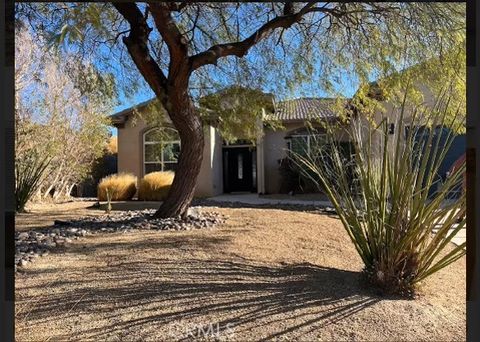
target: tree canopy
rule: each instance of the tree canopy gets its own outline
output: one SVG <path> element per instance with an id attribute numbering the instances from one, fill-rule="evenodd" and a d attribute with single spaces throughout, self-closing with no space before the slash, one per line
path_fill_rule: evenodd
<path id="1" fill-rule="evenodd" d="M 170 3 L 171 18 L 188 53 L 193 68 L 189 85 L 190 94 L 196 99 L 229 86 L 249 87 L 273 93 L 279 99 L 292 96 L 325 94 L 334 95 L 345 94 L 352 83 L 357 85 L 378 79 L 419 63 L 436 58 L 438 64 L 416 70 L 416 77 L 435 70 L 438 77 L 451 80 L 452 72 L 456 72 L 464 83 L 464 70 L 459 69 L 459 61 L 465 58 L 465 3 L 294 3 L 287 5 L 280 3 Z M 17 17 L 30 23 L 38 34 L 46 35 L 52 44 L 59 44 L 83 58 L 90 58 L 99 70 L 115 75 L 117 86 L 127 102 L 139 92 L 150 92 L 147 83 L 139 75 L 120 39 L 131 32 L 128 22 L 110 3 L 18 3 Z M 171 55 L 168 40 L 155 29 L 148 34 L 148 52 L 168 78 Z M 155 27 L 155 20 L 161 20 L 148 3 L 138 3 L 138 10 L 148 27 Z"/>

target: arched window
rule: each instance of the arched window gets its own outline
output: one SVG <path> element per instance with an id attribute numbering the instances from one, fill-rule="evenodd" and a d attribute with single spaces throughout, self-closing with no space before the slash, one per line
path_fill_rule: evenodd
<path id="1" fill-rule="evenodd" d="M 177 131 L 171 128 L 154 128 L 145 132 L 143 137 L 144 169 L 144 174 L 156 171 L 175 171 L 177 164 L 180 151 L 180 140 Z"/>

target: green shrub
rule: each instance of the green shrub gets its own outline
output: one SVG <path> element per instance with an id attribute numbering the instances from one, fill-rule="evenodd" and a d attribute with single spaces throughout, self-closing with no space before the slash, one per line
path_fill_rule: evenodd
<path id="1" fill-rule="evenodd" d="M 139 184 L 138 197 L 139 200 L 152 201 L 159 201 L 164 200 L 167 195 L 173 181 L 174 177 L 174 172 L 153 172 L 144 176 L 144 178 L 140 180 Z"/>
<path id="2" fill-rule="evenodd" d="M 44 175 L 45 172 L 51 161 L 51 157 L 42 157 L 34 150 L 24 151 L 21 156 L 16 156 L 15 163 L 15 202 L 16 212 L 21 212 L 25 211 L 25 204 L 29 201 L 40 185 L 40 181 Z"/>
<path id="3" fill-rule="evenodd" d="M 97 195 L 99 201 L 107 201 L 107 189 L 108 189 L 110 198 L 112 201 L 116 201 L 131 200 L 135 194 L 137 189 L 136 185 L 137 179 L 134 175 L 126 173 L 122 173 L 118 174 L 113 174 L 103 178 L 98 184 Z"/>
<path id="4" fill-rule="evenodd" d="M 448 100 L 439 99 L 433 109 L 421 112 L 412 110 L 408 129 L 404 124 L 405 108 L 401 107 L 395 126 L 395 134 L 391 134 L 386 118 L 375 128 L 366 129 L 357 124 L 350 135 L 355 147 L 350 158 L 342 156 L 340 143 L 334 140 L 333 127 L 328 127 L 329 150 L 323 150 L 321 144 L 310 156 L 304 157 L 297 155 L 293 158 L 298 165 L 303 167 L 326 192 L 365 266 L 364 273 L 368 281 L 388 293 L 413 295 L 419 282 L 463 256 L 465 252 L 465 243 L 445 249 L 459 230 L 465 227 L 465 193 L 460 194 L 458 198 L 451 199 L 450 192 L 461 184 L 466 165 L 461 166 L 443 181 L 439 181 L 439 168 L 453 140 L 454 134 L 464 122 L 458 113 L 455 118 L 448 117 Z M 441 138 L 429 127 L 447 128 L 447 136 Z"/>

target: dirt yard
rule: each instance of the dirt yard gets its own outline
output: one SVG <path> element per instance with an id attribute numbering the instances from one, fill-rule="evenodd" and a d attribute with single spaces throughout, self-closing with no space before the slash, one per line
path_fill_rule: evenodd
<path id="1" fill-rule="evenodd" d="M 39 258 L 16 276 L 16 336 L 18 341 L 91 340 L 125 341 L 168 340 L 236 340 L 240 341 L 269 340 L 363 340 L 458 341 L 465 340 L 465 257 L 432 277 L 422 286 L 420 298 L 413 300 L 385 299 L 365 290 L 358 284 L 362 264 L 338 219 L 319 214 L 286 210 L 213 208 L 229 217 L 224 226 L 215 229 L 176 232 L 162 231 L 141 231 L 90 236 L 75 241 L 63 251 Z M 64 215 L 96 215 L 95 211 L 84 208 L 92 203 L 76 203 L 47 208 L 38 208 L 31 213 L 22 215 L 17 219 L 18 230 L 45 224 L 58 214 L 47 214 L 46 210 Z"/>
<path id="2" fill-rule="evenodd" d="M 27 206 L 27 212 L 17 215 L 15 219 L 16 226 L 16 230 L 21 231 L 26 231 L 37 228 L 47 227 L 53 225 L 54 220 L 69 220 L 81 217 L 89 217 L 103 214 L 103 212 L 99 210 L 93 210 L 86 208 L 93 205 L 96 202 L 71 201 L 73 202 L 67 202 L 60 204 L 49 203 L 41 204 L 36 204 Z"/>

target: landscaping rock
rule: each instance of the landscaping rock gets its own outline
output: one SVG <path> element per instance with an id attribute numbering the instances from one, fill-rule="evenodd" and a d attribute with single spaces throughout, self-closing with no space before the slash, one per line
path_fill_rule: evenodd
<path id="1" fill-rule="evenodd" d="M 336 214 L 336 209 L 332 207 L 325 207 L 324 209 L 323 207 L 323 211 L 328 214 Z"/>
<path id="2" fill-rule="evenodd" d="M 134 230 L 186 230 L 212 228 L 226 221 L 226 217 L 217 212 L 204 211 L 202 207 L 199 206 L 190 208 L 185 218 L 180 217 L 163 219 L 152 217 L 156 210 L 137 210 L 116 212 L 95 217 L 90 217 L 77 220 L 66 221 L 58 220 L 54 220 L 54 226 L 29 232 L 17 232 L 15 242 L 16 250 L 15 261 L 16 265 L 23 266 L 40 256 L 48 255 L 50 250 L 56 247 L 60 247 L 72 242 L 75 239 L 92 234 L 102 233 L 127 232 Z"/>
<path id="3" fill-rule="evenodd" d="M 29 236 L 30 235 L 26 232 L 22 232 L 18 234 L 18 239 L 21 240 L 26 240 Z"/>

